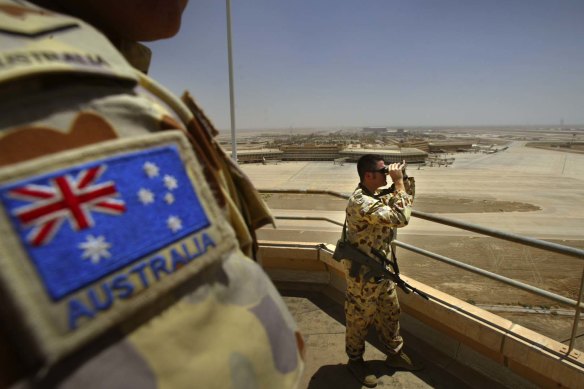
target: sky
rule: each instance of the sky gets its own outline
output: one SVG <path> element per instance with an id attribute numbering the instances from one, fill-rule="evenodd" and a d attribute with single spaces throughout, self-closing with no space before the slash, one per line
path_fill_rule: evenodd
<path id="1" fill-rule="evenodd" d="M 231 0 L 235 111 L 236 129 L 299 128 L 445 126 L 485 126 L 574 125 L 584 125 L 584 0 L 236 0 Z M 188 89 L 216 126 L 221 130 L 230 129 L 229 82 L 227 48 L 226 0 L 191 0 L 184 13 L 180 32 L 171 39 L 147 43 L 154 53 L 149 74 L 177 95 Z"/>

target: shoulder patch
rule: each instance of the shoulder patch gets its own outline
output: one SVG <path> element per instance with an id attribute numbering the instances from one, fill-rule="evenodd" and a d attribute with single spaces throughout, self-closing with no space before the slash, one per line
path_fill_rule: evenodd
<path id="1" fill-rule="evenodd" d="M 34 8 L 30 5 L 25 7 L 17 4 L 4 3 L 0 3 L 0 32 L 13 35 L 27 37 L 36 37 L 79 26 L 73 18 L 62 17 L 52 12 L 39 8 Z"/>
<path id="2" fill-rule="evenodd" d="M 0 169 L 0 204 L 4 212 L 0 216 L 0 283 L 10 292 L 2 297 L 16 310 L 16 316 L 33 332 L 22 334 L 37 344 L 45 361 L 58 359 L 70 350 L 81 346 L 84 342 L 129 318 L 132 311 L 150 304 L 235 246 L 232 230 L 219 217 L 219 211 L 212 200 L 197 165 L 190 168 L 195 159 L 184 136 L 176 130 L 164 133 L 114 141 Z"/>
<path id="3" fill-rule="evenodd" d="M 73 17 L 48 11 L 26 2 L 18 3 L 12 1 L 0 0 L 0 38 L 3 42 L 0 46 L 0 82 L 27 77 L 35 77 L 58 73 L 73 73 L 112 78 L 135 85 L 138 79 L 136 72 L 112 45 L 109 40 L 89 24 Z"/>

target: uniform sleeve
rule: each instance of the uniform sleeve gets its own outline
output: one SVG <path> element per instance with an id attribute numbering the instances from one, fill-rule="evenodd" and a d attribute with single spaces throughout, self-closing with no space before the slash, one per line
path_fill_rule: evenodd
<path id="1" fill-rule="evenodd" d="M 407 194 L 411 196 L 412 197 L 412 203 L 415 197 L 415 181 L 414 177 L 409 177 L 405 179 L 404 178 L 404 183 L 405 189 Z"/>
<path id="2" fill-rule="evenodd" d="M 368 196 L 361 197 L 362 203 L 359 212 L 362 219 L 370 224 L 385 225 L 392 227 L 405 227 L 409 222 L 411 214 L 411 208 L 412 200 L 411 196 L 403 192 L 398 192 L 383 197 L 379 200 Z"/>

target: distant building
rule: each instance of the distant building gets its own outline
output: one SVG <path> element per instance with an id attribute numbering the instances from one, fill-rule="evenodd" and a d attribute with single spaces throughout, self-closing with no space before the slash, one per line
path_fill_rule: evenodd
<path id="1" fill-rule="evenodd" d="M 282 160 L 283 151 L 276 149 L 250 149 L 246 150 L 237 150 L 237 158 L 239 163 L 256 163 L 270 161 L 277 161 Z"/>
<path id="2" fill-rule="evenodd" d="M 339 154 L 340 157 L 346 157 L 348 162 L 356 162 L 362 155 L 371 154 L 381 155 L 386 163 L 391 163 L 400 162 L 403 160 L 410 164 L 417 163 L 424 163 L 429 154 L 416 148 L 372 149 L 363 149 L 344 149 Z"/>
<path id="3" fill-rule="evenodd" d="M 388 129 L 385 127 L 364 127 L 363 130 L 364 133 L 380 134 L 384 134 L 388 132 Z"/>
<path id="4" fill-rule="evenodd" d="M 346 147 L 341 144 L 319 144 L 306 143 L 302 144 L 295 144 L 281 145 L 279 149 L 258 148 L 254 149 L 242 149 L 237 151 L 238 163 L 263 163 L 279 161 L 339 161 L 356 162 L 362 155 L 369 154 L 375 154 L 380 155 L 384 158 L 386 163 L 399 162 L 403 160 L 409 163 L 424 163 L 429 153 L 417 148 L 381 145 L 374 147 Z"/>
<path id="5" fill-rule="evenodd" d="M 458 152 L 456 151 L 470 151 L 472 148 L 472 141 L 445 141 L 443 142 L 434 142 L 428 143 L 429 151 L 431 153 Z"/>
<path id="6" fill-rule="evenodd" d="M 339 152 L 343 147 L 343 145 L 332 144 L 334 145 L 326 144 L 300 144 L 298 145 L 284 145 L 280 146 L 280 150 L 283 152 L 282 156 L 282 160 L 287 160 L 291 161 L 295 160 L 314 161 L 331 161 L 339 157 Z"/>
<path id="7" fill-rule="evenodd" d="M 428 141 L 421 139 L 410 138 L 400 143 L 401 147 L 408 148 L 413 148 L 418 149 L 425 152 L 429 152 L 430 150 Z"/>

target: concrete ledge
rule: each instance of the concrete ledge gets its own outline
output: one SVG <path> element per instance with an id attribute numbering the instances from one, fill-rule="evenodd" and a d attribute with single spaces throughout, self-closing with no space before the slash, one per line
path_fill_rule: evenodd
<path id="1" fill-rule="evenodd" d="M 505 339 L 502 352 L 507 357 L 509 368 L 519 374 L 525 374 L 537 378 L 536 382 L 542 386 L 555 386 L 559 383 L 566 387 L 584 387 L 584 357 L 580 351 L 573 351 L 567 356 L 567 346 L 521 326 L 515 325 Z"/>
<path id="2" fill-rule="evenodd" d="M 429 301 L 412 294 L 405 294 L 398 288 L 399 301 L 403 311 L 402 326 L 406 330 L 459 363 L 470 367 L 508 387 L 528 387 L 535 385 L 542 387 L 562 387 L 579 388 L 584 387 L 584 356 L 578 350 L 566 355 L 567 346 L 475 306 L 453 297 L 402 275 L 407 282 L 431 296 Z M 343 266 L 334 260 L 329 252 L 318 248 L 318 243 L 312 247 L 294 248 L 291 241 L 289 247 L 262 247 L 260 242 L 261 263 L 269 274 L 295 282 L 310 282 L 330 286 L 333 299 L 342 301 L 345 287 Z M 334 246 L 327 244 L 327 250 L 334 250 Z"/>

